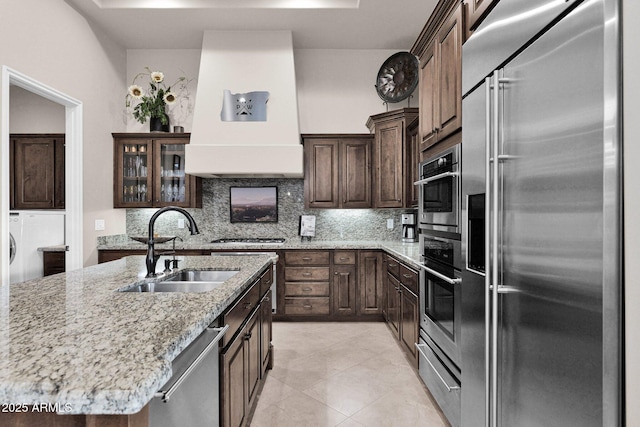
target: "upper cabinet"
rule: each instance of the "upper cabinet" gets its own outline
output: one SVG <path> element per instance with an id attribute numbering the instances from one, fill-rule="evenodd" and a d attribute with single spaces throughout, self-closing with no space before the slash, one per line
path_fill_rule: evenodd
<path id="1" fill-rule="evenodd" d="M 372 136 L 365 134 L 307 134 L 302 136 L 304 148 L 305 181 L 304 179 L 305 208 L 371 208 L 371 160 Z"/>
<path id="2" fill-rule="evenodd" d="M 404 108 L 371 116 L 367 122 L 367 126 L 374 135 L 373 164 L 373 207 L 380 208 L 398 208 L 411 207 L 413 198 L 413 183 L 416 179 L 413 175 L 414 168 L 413 163 L 419 161 L 412 156 L 414 150 L 411 145 L 408 128 L 418 114 L 418 108 Z"/>
<path id="3" fill-rule="evenodd" d="M 201 178 L 185 174 L 185 145 L 189 143 L 189 134 L 172 134 L 113 134 L 114 140 L 114 208 L 136 208 L 172 206 L 189 207 L 202 207 Z"/>
<path id="4" fill-rule="evenodd" d="M 462 101 L 461 86 L 462 56 L 461 51 L 464 35 L 463 7 L 459 1 L 451 0 L 443 0 L 437 6 L 411 50 L 420 59 L 420 81 L 419 85 L 420 107 L 419 129 L 420 139 L 420 151 L 423 151 L 453 134 L 461 128 L 461 107 Z"/>
<path id="5" fill-rule="evenodd" d="M 464 0 L 465 9 L 465 25 L 467 34 L 472 33 L 492 8 L 497 4 L 499 0 Z"/>
<path id="6" fill-rule="evenodd" d="M 10 209 L 65 209 L 65 134 L 11 134 L 10 141 Z"/>

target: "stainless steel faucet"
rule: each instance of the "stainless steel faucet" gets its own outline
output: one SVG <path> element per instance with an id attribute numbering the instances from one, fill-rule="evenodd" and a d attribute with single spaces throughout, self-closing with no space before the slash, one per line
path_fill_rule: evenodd
<path id="1" fill-rule="evenodd" d="M 196 222 L 189 212 L 182 208 L 174 206 L 168 206 L 160 209 L 155 213 L 154 213 L 149 222 L 148 248 L 146 256 L 147 278 L 156 276 L 155 270 L 157 262 L 160 256 L 155 254 L 154 243 L 155 245 L 154 236 L 154 227 L 156 219 L 162 214 L 168 211 L 176 211 L 182 213 L 187 219 L 189 223 L 188 227 L 192 235 L 199 234 L 199 231 Z"/>

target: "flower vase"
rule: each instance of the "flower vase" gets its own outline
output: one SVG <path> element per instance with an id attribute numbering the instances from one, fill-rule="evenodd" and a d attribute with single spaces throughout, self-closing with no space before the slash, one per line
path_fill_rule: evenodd
<path id="1" fill-rule="evenodd" d="M 158 117 L 150 117 L 150 132 L 169 132 L 170 128 L 169 117 L 165 113 L 165 115 L 167 122 L 166 124 L 162 124 L 162 119 Z"/>

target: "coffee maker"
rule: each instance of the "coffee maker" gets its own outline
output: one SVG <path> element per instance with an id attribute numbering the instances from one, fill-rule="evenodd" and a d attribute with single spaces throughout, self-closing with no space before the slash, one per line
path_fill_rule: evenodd
<path id="1" fill-rule="evenodd" d="M 416 213 L 401 213 L 402 237 L 402 242 L 417 242 L 416 221 Z"/>

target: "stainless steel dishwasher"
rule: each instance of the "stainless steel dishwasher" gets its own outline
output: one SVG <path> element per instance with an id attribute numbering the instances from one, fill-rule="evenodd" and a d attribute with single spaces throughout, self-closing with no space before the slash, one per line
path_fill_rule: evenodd
<path id="1" fill-rule="evenodd" d="M 185 349 L 172 363 L 173 376 L 156 394 L 155 398 L 150 402 L 150 426 L 157 427 L 201 427 L 205 426 L 216 427 L 220 426 L 219 413 L 219 358 L 218 343 L 228 329 L 228 324 L 221 328 L 215 327 L 213 323 Z"/>

